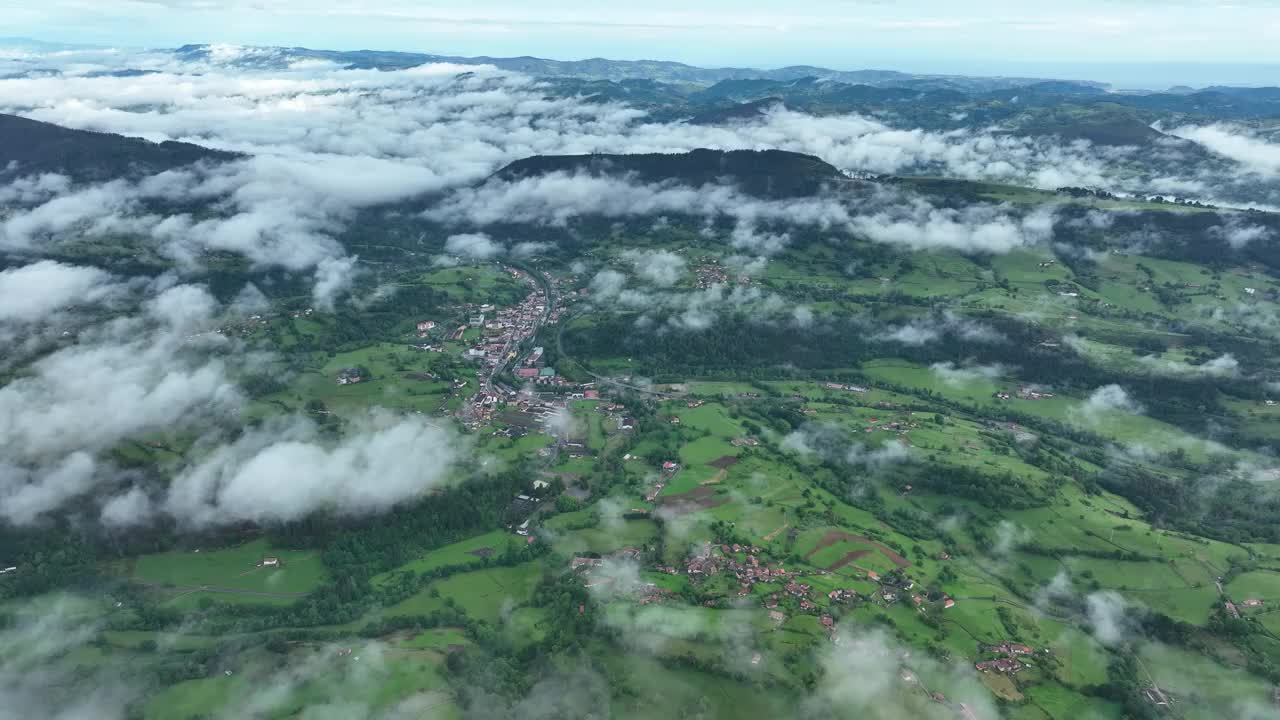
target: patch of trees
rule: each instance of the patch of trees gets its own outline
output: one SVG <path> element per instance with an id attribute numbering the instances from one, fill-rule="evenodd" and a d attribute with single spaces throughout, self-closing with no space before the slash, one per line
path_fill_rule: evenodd
<path id="1" fill-rule="evenodd" d="M 1153 522 L 1228 542 L 1280 542 L 1280 529 L 1274 521 L 1280 510 L 1280 496 L 1265 487 L 1239 479 L 1215 482 L 1194 473 L 1185 478 L 1160 475 L 1142 466 L 1112 464 L 1097 477 L 1099 486 L 1125 497 L 1147 513 Z"/>
<path id="2" fill-rule="evenodd" d="M 316 515 L 271 529 L 269 533 L 273 543 L 283 547 L 320 547 L 325 564 L 335 576 L 348 576 L 365 580 L 373 575 L 406 563 L 426 551 L 470 536 L 475 530 L 499 527 L 504 510 L 513 496 L 525 488 L 528 476 L 520 467 L 491 476 L 474 478 L 462 484 L 377 516 L 355 519 L 326 515 Z"/>
<path id="3" fill-rule="evenodd" d="M 35 528 L 16 528 L 5 523 L 0 523 L 0 562 L 3 567 L 16 566 L 19 570 L 0 576 L 0 598 L 32 596 L 60 588 L 86 587 L 99 580 L 96 562 L 98 555 L 92 539 L 72 527 L 69 521 L 51 519 L 46 526 Z"/>
<path id="4" fill-rule="evenodd" d="M 1041 496 L 1029 482 L 1008 471 L 991 474 L 969 467 L 929 463 L 899 467 L 900 478 L 916 487 L 940 494 L 970 499 L 991 508 L 1024 509 L 1043 505 L 1047 499 Z"/>
<path id="5" fill-rule="evenodd" d="M 1271 236 L 1251 242 L 1241 247 L 1232 247 L 1226 234 L 1217 230 L 1228 225 L 1238 213 L 1202 212 L 1173 212 L 1157 210 L 1108 214 L 1110 225 L 1104 230 L 1096 229 L 1087 222 L 1087 215 L 1094 211 L 1087 207 L 1067 206 L 1059 210 L 1065 220 L 1056 226 L 1057 240 L 1070 245 L 1083 245 L 1098 250 L 1123 249 L 1141 237 L 1143 254 L 1166 259 L 1190 262 L 1216 268 L 1231 264 L 1254 262 L 1264 265 L 1274 277 L 1280 274 L 1280 216 L 1267 213 L 1249 213 L 1248 223 L 1271 229 Z"/>

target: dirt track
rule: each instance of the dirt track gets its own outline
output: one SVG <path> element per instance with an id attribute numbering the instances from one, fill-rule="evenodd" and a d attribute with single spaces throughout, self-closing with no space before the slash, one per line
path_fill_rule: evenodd
<path id="1" fill-rule="evenodd" d="M 661 501 L 664 508 L 668 508 L 676 514 L 686 514 L 705 509 L 714 508 L 729 502 L 728 497 L 717 497 L 713 488 L 705 485 L 677 495 L 664 496 Z"/>
<path id="2" fill-rule="evenodd" d="M 236 594 L 260 597 L 283 598 L 301 598 L 307 596 L 311 593 L 291 593 L 260 591 L 214 586 L 180 586 L 149 582 L 135 581 L 137 584 L 154 589 L 172 591 L 182 594 L 197 592 L 205 592 L 227 594 Z"/>
<path id="3" fill-rule="evenodd" d="M 830 531 L 822 538 L 814 548 L 805 555 L 806 559 L 823 549 L 841 541 L 854 542 L 869 545 L 875 548 L 898 567 L 902 568 L 909 567 L 912 563 L 896 552 L 884 545 L 868 538 L 854 535 L 840 531 Z M 848 552 L 837 567 L 842 566 L 856 558 L 849 558 Z"/>
<path id="4" fill-rule="evenodd" d="M 857 550 L 855 551 L 847 552 L 843 557 L 825 568 L 826 571 L 833 572 L 870 553 L 873 551 L 867 550 Z"/>

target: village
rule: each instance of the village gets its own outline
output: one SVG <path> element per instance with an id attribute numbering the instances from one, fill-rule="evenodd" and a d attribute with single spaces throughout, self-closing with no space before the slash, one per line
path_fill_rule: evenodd
<path id="1" fill-rule="evenodd" d="M 456 310 L 465 321 L 444 332 L 436 320 L 422 320 L 416 323 L 417 338 L 426 342 L 409 345 L 414 350 L 444 353 L 444 342 L 467 342 L 469 337 L 475 336 L 462 352 L 462 358 L 477 364 L 476 375 L 479 387 L 454 414 L 465 428 L 475 430 L 490 424 L 498 413 L 511 409 L 527 414 L 542 424 L 557 410 L 565 407 L 565 390 L 578 390 L 574 397 L 583 397 L 585 390 L 559 376 L 553 367 L 547 365 L 542 346 L 525 351 L 525 346 L 544 326 L 562 320 L 567 308 L 560 300 L 563 281 L 560 277 L 537 276 L 518 268 L 503 266 L 502 272 L 528 286 L 530 292 L 516 304 L 504 308 L 488 303 L 460 305 Z M 340 384 L 360 382 L 360 375 L 350 370 L 343 370 L 337 379 Z M 528 383 L 519 390 L 500 379 L 509 371 L 515 380 Z M 467 387 L 466 378 L 454 381 L 454 391 Z M 559 392 L 539 392 L 530 388 L 534 385 Z M 429 342 L 438 334 L 442 336 L 434 342 Z"/>
<path id="2" fill-rule="evenodd" d="M 823 570 L 793 570 L 761 560 L 763 548 L 735 543 L 714 544 L 708 541 L 700 544 L 679 566 L 655 562 L 649 565 L 648 570 L 668 575 L 686 577 L 695 587 L 719 576 L 729 576 L 737 585 L 736 598 L 745 598 L 753 594 L 758 584 L 778 585 L 780 589 L 760 595 L 760 603 L 774 623 L 780 625 L 788 619 L 784 609 L 803 614 L 817 615 L 822 626 L 834 640 L 837 620 L 832 613 L 837 606 L 871 602 L 887 605 L 897 602 L 914 588 L 915 582 L 898 571 L 881 575 L 866 570 L 865 578 L 880 585 L 879 590 L 869 596 L 863 596 L 851 588 L 839 588 L 827 591 L 824 605 L 820 605 L 812 584 L 802 581 L 805 576 L 830 576 L 831 572 Z M 643 554 L 640 549 L 629 547 L 603 557 L 576 556 L 570 560 L 570 570 L 583 574 L 585 586 L 592 587 L 591 574 L 621 560 L 637 562 Z M 926 613 L 926 604 L 936 604 L 944 610 L 956 606 L 956 600 L 944 594 L 931 601 L 918 593 L 909 597 L 918 612 Z M 675 598 L 671 594 L 656 590 L 654 583 L 645 583 L 640 589 L 644 604 Z M 1030 648 L 1016 643 L 1004 643 L 990 652 L 1007 651 L 1016 655 L 1029 654 Z M 719 607 L 724 600 L 708 599 L 703 603 L 708 607 Z M 1010 669 L 1001 664 L 977 668 L 1004 671 Z"/>

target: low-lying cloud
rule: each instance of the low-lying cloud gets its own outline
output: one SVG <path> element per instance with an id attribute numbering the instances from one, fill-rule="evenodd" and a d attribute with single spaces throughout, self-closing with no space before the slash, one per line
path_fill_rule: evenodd
<path id="1" fill-rule="evenodd" d="M 147 522 L 160 513 L 195 526 L 245 521 L 272 522 L 299 518 L 316 511 L 357 514 L 375 513 L 443 484 L 465 448 L 453 432 L 421 418 L 376 411 L 358 420 L 343 439 L 325 438 L 308 418 L 280 417 L 231 438 L 247 402 L 232 377 L 260 360 L 214 330 L 223 308 L 203 287 L 173 284 L 141 303 L 136 312 L 84 330 L 74 341 L 34 361 L 24 374 L 0 388 L 0 428 L 6 450 L 0 462 L 0 521 L 24 526 L 74 503 L 99 512 L 103 523 L 118 526 Z M 109 462 L 107 452 L 125 443 L 158 440 L 161 449 L 184 434 L 199 440 L 171 469 L 173 481 L 159 488 Z M 95 283 L 102 277 L 91 273 L 83 277 Z"/>
<path id="2" fill-rule="evenodd" d="M 380 512 L 443 485 L 460 455 L 458 442 L 451 433 L 417 416 L 400 417 L 384 411 L 376 411 L 358 421 L 358 426 L 334 444 L 320 440 L 317 428 L 308 421 L 296 419 L 275 420 L 218 449 L 177 476 L 160 507 L 169 515 L 202 525 L 240 521 L 275 522 L 297 519 L 321 510 L 341 514 L 363 515 Z"/>
<path id="3" fill-rule="evenodd" d="M 0 272 L 0 323 L 27 324 L 41 322 L 70 305 L 95 305 L 110 299 L 123 290 L 108 272 L 95 268 L 72 265 L 45 260 Z"/>

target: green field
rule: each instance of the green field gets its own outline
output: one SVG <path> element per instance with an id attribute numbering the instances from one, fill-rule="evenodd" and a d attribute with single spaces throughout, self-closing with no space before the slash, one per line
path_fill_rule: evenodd
<path id="1" fill-rule="evenodd" d="M 465 611 L 470 618 L 496 622 L 505 610 L 527 602 L 542 572 L 540 565 L 532 562 L 511 567 L 500 567 L 458 574 L 432 583 L 425 589 L 384 611 L 386 616 L 411 615 L 426 615 L 445 606 L 447 600 L 452 600 L 457 607 Z"/>
<path id="2" fill-rule="evenodd" d="M 141 583 L 185 591 L 208 589 L 232 591 L 205 594 L 226 602 L 264 600 L 291 600 L 306 594 L 328 579 L 328 574 L 315 551 L 300 551 L 271 548 L 264 539 L 260 539 L 227 549 L 201 548 L 196 550 L 139 556 L 132 565 L 132 578 Z M 269 557 L 279 558 L 279 565 L 274 567 L 262 566 L 263 560 Z"/>
<path id="3" fill-rule="evenodd" d="M 276 526 L 222 526 L 191 536 L 177 517 L 139 538 L 52 535 L 79 515 L 3 529 L 17 539 L 13 569 L 0 576 L 0 641 L 18 651 L 1 675 L 49 665 L 47 698 L 137 680 L 129 715 L 151 720 L 506 717 L 757 718 L 1116 720 L 1141 715 L 1142 689 L 1158 685 L 1175 700 L 1151 718 L 1269 718 L 1280 659 L 1280 535 L 1276 528 L 1280 402 L 1275 238 L 1251 239 L 1249 250 L 1204 260 L 1202 244 L 1246 220 L 1271 227 L 1267 213 L 1210 216 L 1195 208 L 1084 198 L 1002 184 L 908 177 L 848 182 L 848 191 L 939 203 L 931 217 L 949 225 L 979 201 L 999 232 L 1021 228 L 1027 242 L 1005 252 L 924 249 L 830 229 L 786 228 L 786 240 L 756 256 L 729 223 L 629 217 L 591 218 L 494 231 L 495 261 L 457 265 L 437 253 L 455 229 L 397 209 L 388 228 L 371 212 L 358 215 L 371 226 L 343 244 L 362 253 L 350 294 L 324 310 L 292 278 L 258 278 L 271 309 L 248 322 L 224 296 L 251 281 L 221 266 L 208 282 L 224 307 L 222 357 L 245 400 L 245 424 L 269 429 L 268 419 L 314 425 L 317 447 L 341 444 L 373 409 L 435 423 L 457 454 L 446 482 L 411 485 L 347 467 L 348 481 L 397 494 L 390 509 L 374 515 L 317 500 L 318 511 Z M 491 318 L 532 292 L 513 272 L 530 272 L 565 316 L 518 340 L 518 358 L 541 345 L 565 383 L 512 384 L 509 364 L 489 371 L 465 351 L 501 332 L 493 325 L 445 338 L 483 310 Z M 95 458 L 146 478 L 148 495 L 198 464 L 221 435 L 179 422 L 125 436 Z M 578 458 L 518 413 L 541 405 L 570 407 L 574 421 L 563 440 L 590 448 Z M 511 533 L 513 496 L 534 492 L 540 495 L 529 538 Z M 1017 673 L 974 667 L 1003 654 L 990 645 L 1027 643 Z M 1059 231 L 1052 242 L 1032 242 L 1027 212 L 1043 204 Z M 674 270 L 670 284 L 637 259 L 659 249 Z M 356 366 L 370 371 L 360 384 L 338 384 L 339 372 Z M 516 252 L 526 232 L 544 249 L 534 257 Z M 39 375 L 35 364 L 0 377 L 7 384 Z M 240 537 L 227 547 L 197 547 L 195 538 Z M 463 74 L 450 82 L 481 89 L 485 78 Z M 479 392 L 493 393 L 497 408 L 469 404 Z M 414 325 L 428 318 L 438 324 L 420 339 Z M 1229 619 L 1224 600 L 1240 605 L 1241 620 Z M 1123 211 L 1104 222 L 1088 211 Z M 84 596 L 41 594 L 73 587 Z M 618 292 L 605 269 L 626 279 Z"/>
<path id="4" fill-rule="evenodd" d="M 387 572 L 374 577 L 373 582 L 378 583 L 384 581 L 393 574 L 399 572 L 421 573 L 438 568 L 470 564 L 482 560 L 486 556 L 496 559 L 512 549 L 517 548 L 526 540 L 506 530 L 496 530 L 491 532 L 433 550 L 420 558 Z"/>
<path id="5" fill-rule="evenodd" d="M 1280 605 L 1280 572 L 1267 570 L 1256 571 L 1243 573 L 1233 578 L 1226 586 L 1227 591 L 1238 601 L 1252 598 L 1267 601 L 1274 601 Z"/>
<path id="6" fill-rule="evenodd" d="M 305 711 L 308 716 L 325 711 L 346 717 L 387 712 L 411 712 L 413 717 L 449 719 L 461 717 L 439 669 L 439 656 L 427 650 L 392 650 L 380 644 L 361 644 L 348 648 L 333 646 L 297 649 L 292 653 L 298 671 L 275 671 L 262 657 L 232 658 L 218 677 L 181 682 L 165 689 L 148 701 L 144 716 L 150 720 L 185 720 L 212 715 L 227 717 L 293 717 Z"/>

